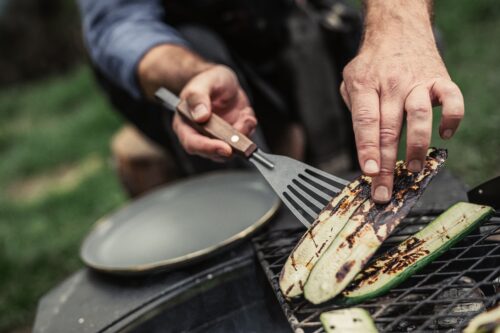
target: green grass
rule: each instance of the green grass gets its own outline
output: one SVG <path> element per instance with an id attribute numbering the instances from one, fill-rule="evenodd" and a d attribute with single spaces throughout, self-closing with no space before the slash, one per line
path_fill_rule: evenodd
<path id="1" fill-rule="evenodd" d="M 0 125 L 0 223 L 0 331 L 29 324 L 33 317 L 37 302 L 40 296 L 81 265 L 78 255 L 78 248 L 82 238 L 94 221 L 123 202 L 124 197 L 109 163 L 109 143 L 111 135 L 116 131 L 120 123 L 95 85 L 90 71 L 86 68 L 80 68 L 65 76 L 4 90 L 0 94 L 0 107 L 2 118 Z M 30 187 L 24 188 L 27 182 L 32 187 L 42 181 L 47 190 L 23 200 L 18 191 L 30 192 Z M 60 184 L 58 172 L 62 173 L 72 169 L 71 185 Z M 81 171 L 78 166 L 88 160 L 93 161 L 86 172 Z"/>
<path id="2" fill-rule="evenodd" d="M 465 117 L 456 135 L 452 140 L 444 142 L 438 140 L 434 141 L 436 145 L 445 146 L 449 149 L 450 155 L 447 166 L 471 185 L 475 185 L 500 174 L 500 114 L 499 110 L 500 102 L 500 43 L 500 2 L 496 0 L 482 0 L 478 1 L 460 0 L 436 0 L 436 23 L 443 33 L 445 44 L 444 58 L 453 79 L 460 87 L 464 95 L 466 110 Z"/>
<path id="3" fill-rule="evenodd" d="M 109 139 L 121 122 L 113 113 L 96 86 L 88 69 L 82 66 L 67 75 L 0 90 L 0 295 L 0 331 L 7 331 L 13 328 L 30 325 L 40 296 L 82 265 L 78 257 L 79 244 L 93 222 L 121 204 L 125 199 L 109 163 Z M 445 59 L 452 77 L 462 89 L 466 102 L 466 117 L 455 138 L 450 141 L 441 141 L 434 135 L 433 145 L 447 147 L 451 153 L 447 167 L 471 185 L 500 174 L 500 113 L 498 109 L 500 102 L 500 43 L 500 2 L 496 0 L 438 0 L 436 4 L 436 23 L 443 33 L 445 42 Z M 440 116 L 436 113 L 436 124 Z"/>

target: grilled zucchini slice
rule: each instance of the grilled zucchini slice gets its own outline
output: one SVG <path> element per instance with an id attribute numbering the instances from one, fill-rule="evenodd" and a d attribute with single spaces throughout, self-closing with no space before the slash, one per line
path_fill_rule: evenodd
<path id="1" fill-rule="evenodd" d="M 494 211 L 491 207 L 462 202 L 452 206 L 419 232 L 403 241 L 399 246 L 391 249 L 367 267 L 355 278 L 353 284 L 342 293 L 348 304 L 355 304 L 382 295 L 405 280 L 427 264 L 431 262 L 468 234 L 483 221 L 491 216 Z"/>
<path id="2" fill-rule="evenodd" d="M 365 201 L 357 210 L 329 247 L 323 254 L 313 268 L 304 287 L 304 297 L 312 303 L 317 304 L 330 300 L 339 294 L 361 270 L 384 241 L 399 224 L 401 220 L 405 217 L 421 195 L 426 187 L 442 166 L 447 156 L 446 150 L 432 148 L 429 152 L 423 170 L 419 173 L 410 172 L 403 161 L 398 162 L 396 167 L 393 196 L 390 202 L 383 205 L 376 204 L 371 200 Z"/>
<path id="3" fill-rule="evenodd" d="M 289 256 L 280 274 L 279 285 L 283 295 L 288 298 L 293 298 L 303 294 L 303 287 L 309 275 L 312 268 L 322 254 L 328 247 L 356 209 L 369 197 L 371 178 L 362 176 L 352 182 L 341 191 L 322 211 L 312 225 L 301 238 Z"/>
<path id="4" fill-rule="evenodd" d="M 320 320 L 326 333 L 377 333 L 378 331 L 368 311 L 361 308 L 349 308 L 347 309 L 343 309 L 335 310 L 323 313 L 320 316 Z"/>
<path id="5" fill-rule="evenodd" d="M 496 306 L 496 307 L 480 314 L 476 316 L 469 322 L 468 326 L 464 329 L 463 333 L 500 333 L 500 306 Z"/>

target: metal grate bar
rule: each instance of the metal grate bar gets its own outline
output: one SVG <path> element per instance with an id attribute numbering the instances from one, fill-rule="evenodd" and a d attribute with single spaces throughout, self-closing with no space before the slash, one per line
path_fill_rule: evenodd
<path id="1" fill-rule="evenodd" d="M 428 265 L 400 286 L 394 288 L 386 295 L 359 305 L 370 312 L 381 332 L 445 332 L 461 330 L 474 315 L 500 302 L 500 215 L 497 213 L 491 220 L 483 224 L 481 228 L 466 237 L 439 258 Z M 320 313 L 341 307 L 330 302 L 320 305 L 313 305 L 304 300 L 287 301 L 280 292 L 278 282 L 279 274 L 288 255 L 302 234 L 304 229 L 289 229 L 270 232 L 254 239 L 254 246 L 260 262 L 271 284 L 281 306 L 295 333 L 324 333 L 319 318 Z M 435 218 L 442 211 L 432 210 L 415 213 L 405 219 L 393 236 L 389 239 L 376 256 L 419 230 Z M 499 240 L 495 241 L 489 238 L 495 235 Z"/>
<path id="2" fill-rule="evenodd" d="M 475 268 L 480 262 L 475 262 L 470 269 L 471 270 L 464 271 L 453 277 L 446 284 L 446 285 L 437 290 L 429 296 L 429 299 L 432 299 L 443 292 L 446 287 L 449 287 L 460 278 L 464 276 L 466 272 L 469 272 Z M 397 324 L 402 320 L 404 320 L 407 315 L 414 313 L 426 304 L 426 302 L 421 302 L 410 310 L 410 311 L 395 318 L 394 322 L 386 327 L 387 330 L 391 330 Z M 438 269 L 441 270 L 450 265 L 451 261 L 444 263 L 444 265 Z M 406 294 L 410 293 L 412 290 L 411 288 L 407 290 Z M 463 255 L 463 251 L 459 256 L 459 257 Z M 455 302 L 451 304 L 457 304 Z M 480 238 L 484 239 L 485 237 Z M 477 242 L 480 240 L 476 241 Z"/>

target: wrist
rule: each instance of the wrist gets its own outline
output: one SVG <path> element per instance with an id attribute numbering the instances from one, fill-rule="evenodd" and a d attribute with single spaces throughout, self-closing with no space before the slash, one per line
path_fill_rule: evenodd
<path id="1" fill-rule="evenodd" d="M 205 60 L 193 52 L 186 48 L 178 45 L 162 44 L 153 48 L 146 53 L 138 64 L 137 73 L 139 83 L 143 92 L 148 98 L 152 98 L 156 90 L 162 86 L 167 88 L 175 93 L 179 93 L 189 80 L 200 73 L 213 67 L 213 64 Z"/>
<path id="2" fill-rule="evenodd" d="M 422 51 L 422 47 L 431 50 L 437 50 L 431 22 L 431 7 L 430 0 L 416 0 L 412 1 L 392 0 L 365 0 L 365 24 L 361 50 L 373 47 L 380 47 L 397 45 L 398 49 L 405 45 L 405 49 L 413 49 L 415 44 L 419 44 L 416 48 Z"/>

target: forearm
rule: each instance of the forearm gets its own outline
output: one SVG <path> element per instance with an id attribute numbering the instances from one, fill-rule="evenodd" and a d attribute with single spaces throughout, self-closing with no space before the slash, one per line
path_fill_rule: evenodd
<path id="1" fill-rule="evenodd" d="M 344 69 L 341 93 L 352 113 L 353 125 L 360 164 L 365 174 L 373 176 L 372 189 L 372 198 L 378 203 L 386 203 L 391 197 L 393 185 L 393 173 L 403 123 L 406 119 L 407 136 L 406 145 L 408 168 L 413 172 L 421 172 L 432 137 L 432 105 L 442 105 L 442 115 L 439 132 L 443 139 L 450 139 L 456 131 L 464 113 L 463 97 L 457 85 L 452 82 L 436 46 L 432 28 L 432 0 L 365 0 L 365 25 L 363 41 L 359 53 Z"/>
<path id="2" fill-rule="evenodd" d="M 214 65 L 206 61 L 190 50 L 182 46 L 163 44 L 153 48 L 146 53 L 139 63 L 137 76 L 143 92 L 148 98 L 152 98 L 156 90 L 162 86 L 167 88 L 178 94 L 191 78 L 213 66 Z"/>
<path id="3" fill-rule="evenodd" d="M 365 21 L 364 36 L 363 38 L 362 47 L 371 47 L 383 42 L 388 41 L 395 42 L 402 46 L 409 47 L 404 49 L 413 49 L 412 44 L 417 39 L 420 48 L 425 44 L 429 49 L 436 50 L 434 37 L 432 29 L 432 0 L 413 0 L 409 1 L 401 0 L 364 0 Z"/>
<path id="4" fill-rule="evenodd" d="M 168 44 L 173 45 L 187 45 L 187 43 L 175 29 L 164 22 L 164 16 L 163 7 L 160 0 L 78 0 L 83 23 L 83 29 L 86 45 L 93 63 L 112 81 L 136 98 L 142 98 L 141 89 L 137 75 L 139 61 L 152 49 L 160 45 Z"/>

